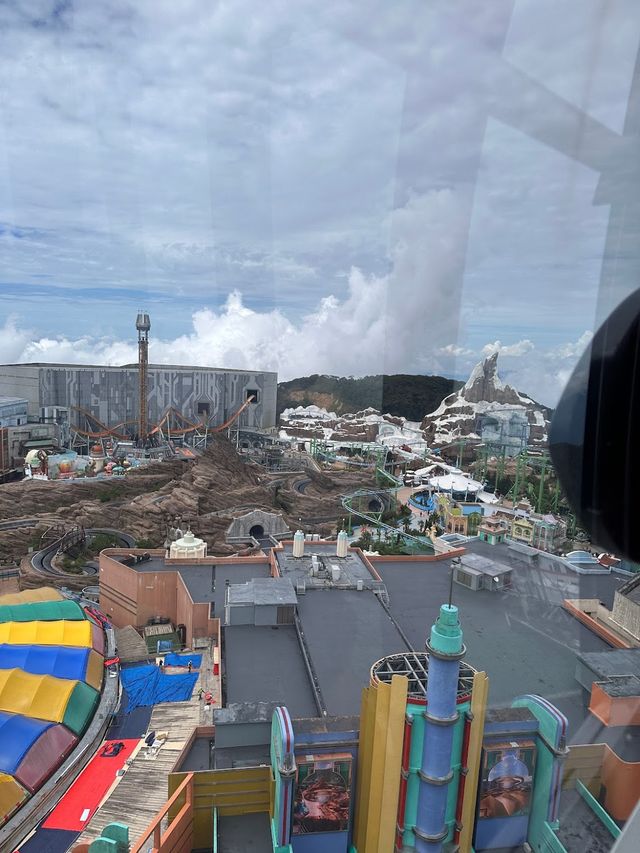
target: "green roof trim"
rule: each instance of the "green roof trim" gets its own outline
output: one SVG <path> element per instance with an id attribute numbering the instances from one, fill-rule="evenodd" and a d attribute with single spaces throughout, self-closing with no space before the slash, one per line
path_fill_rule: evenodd
<path id="1" fill-rule="evenodd" d="M 13 605 L 0 605 L 0 623 L 12 622 L 55 621 L 63 620 L 72 621 L 80 621 L 86 618 L 83 610 L 75 601 L 66 600 L 42 601 Z"/>
<path id="2" fill-rule="evenodd" d="M 83 682 L 78 682 L 74 688 L 67 703 L 62 723 L 79 737 L 83 734 L 92 718 L 97 706 L 99 698 L 98 692 Z"/>

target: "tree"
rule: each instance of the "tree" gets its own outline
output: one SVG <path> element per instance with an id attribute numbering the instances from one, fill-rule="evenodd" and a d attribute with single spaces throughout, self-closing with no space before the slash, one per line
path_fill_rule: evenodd
<path id="1" fill-rule="evenodd" d="M 371 533 L 368 528 L 363 528 L 361 532 L 360 537 L 354 544 L 364 550 L 371 550 L 372 542 L 372 537 Z"/>

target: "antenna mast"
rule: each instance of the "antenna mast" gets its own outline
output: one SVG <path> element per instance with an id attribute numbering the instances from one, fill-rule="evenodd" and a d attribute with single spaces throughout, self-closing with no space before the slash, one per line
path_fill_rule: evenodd
<path id="1" fill-rule="evenodd" d="M 147 399 L 148 377 L 148 338 L 151 325 L 149 315 L 146 313 L 139 312 L 136 321 L 136 327 L 138 334 L 139 376 L 139 401 L 138 424 L 138 436 L 140 444 L 144 444 L 148 436 L 148 422 Z"/>

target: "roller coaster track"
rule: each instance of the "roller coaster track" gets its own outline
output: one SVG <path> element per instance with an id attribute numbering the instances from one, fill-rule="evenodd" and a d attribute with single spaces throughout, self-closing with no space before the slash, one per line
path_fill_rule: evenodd
<path id="1" fill-rule="evenodd" d="M 66 573 L 53 567 L 52 560 L 65 544 L 70 534 L 66 533 L 60 537 L 33 554 L 30 561 L 33 571 L 41 575 L 60 579 L 67 578 L 79 578 L 83 575 Z M 131 535 L 119 530 L 107 528 L 92 528 L 84 531 L 84 536 L 90 536 L 102 533 L 117 537 L 121 542 L 123 547 L 131 548 L 135 547 L 135 539 Z M 96 574 L 96 570 L 84 574 Z"/>
<path id="2" fill-rule="evenodd" d="M 255 396 L 250 396 L 228 419 L 221 424 L 215 426 L 207 424 L 204 419 L 198 423 L 191 421 L 179 411 L 173 407 L 169 408 L 159 422 L 150 430 L 149 435 L 159 434 L 163 435 L 165 430 L 168 435 L 183 436 L 193 432 L 204 431 L 211 433 L 219 433 L 230 427 L 254 400 Z M 84 429 L 80 427 L 73 427 L 73 431 L 84 438 L 97 440 L 109 437 L 124 441 L 129 440 L 130 436 L 125 432 L 120 431 L 132 424 L 137 424 L 135 420 L 124 421 L 111 428 L 103 423 L 86 409 L 76 406 L 70 407 L 84 417 L 87 427 L 94 426 L 98 429 Z M 172 427 L 171 423 L 172 418 L 175 423 Z"/>
<path id="3" fill-rule="evenodd" d="M 389 489 L 387 490 L 360 490 L 349 495 L 342 496 L 341 501 L 343 508 L 353 515 L 361 519 L 371 526 L 383 529 L 395 535 L 399 535 L 405 540 L 424 547 L 425 541 L 435 549 L 432 541 L 427 535 L 423 538 L 412 535 L 404 532 L 398 528 L 383 522 L 374 515 L 357 508 L 352 505 L 355 498 L 366 498 L 377 499 L 384 504 L 384 499 L 380 496 L 392 493 L 395 495 L 396 489 Z"/>

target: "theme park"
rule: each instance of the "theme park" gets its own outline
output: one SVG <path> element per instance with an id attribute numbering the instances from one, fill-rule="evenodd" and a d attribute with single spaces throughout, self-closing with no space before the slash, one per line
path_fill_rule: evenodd
<path id="1" fill-rule="evenodd" d="M 420 422 L 368 409 L 339 415 L 313 403 L 279 410 L 271 375 L 150 365 L 147 356 L 150 315 L 137 317 L 139 363 L 118 368 L 29 365 L 0 366 L 0 386 L 27 411 L 27 424 L 48 428 L 49 439 L 29 439 L 0 492 L 3 520 L 0 531 L 0 849 L 28 853 L 65 851 L 339 853 L 517 851 L 572 853 L 610 851 L 640 798 L 640 654 L 638 565 L 593 538 L 567 501 L 550 442 L 551 412 L 501 381 L 495 355 L 484 360 Z M 110 398 L 109 370 L 132 392 Z"/>

